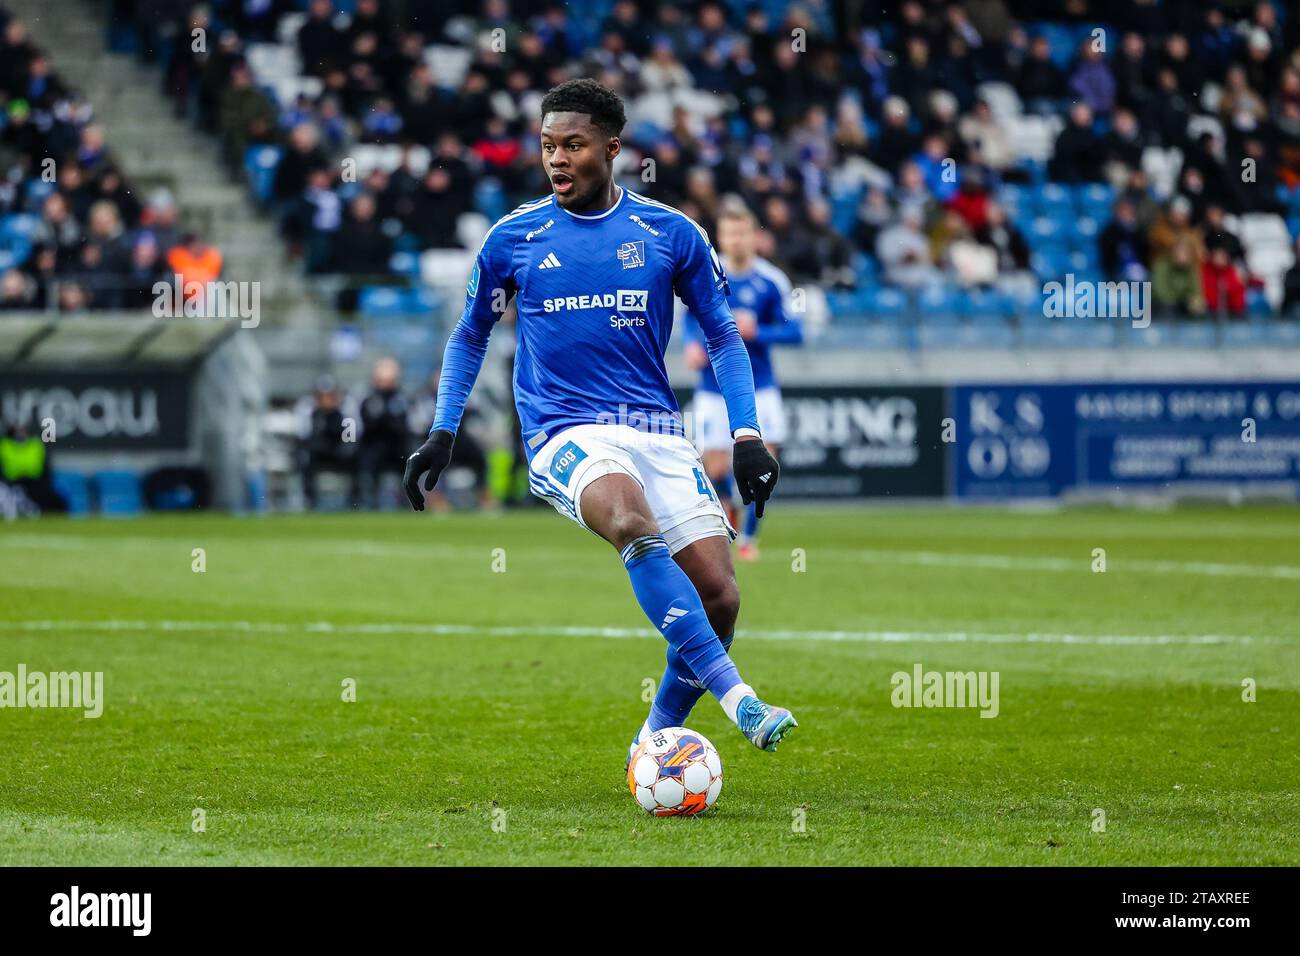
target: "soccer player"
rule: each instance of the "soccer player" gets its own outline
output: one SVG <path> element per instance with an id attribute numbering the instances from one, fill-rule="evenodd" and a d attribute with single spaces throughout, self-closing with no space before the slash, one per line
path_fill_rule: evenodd
<path id="1" fill-rule="evenodd" d="M 682 212 L 618 186 L 612 177 L 626 115 L 619 96 L 592 80 L 577 78 L 551 89 L 542 100 L 541 153 L 553 193 L 520 206 L 491 227 L 476 256 L 463 312 L 446 345 L 434 422 L 427 440 L 408 460 L 403 483 L 415 510 L 425 508 L 418 479 L 429 492 L 448 463 L 464 405 L 483 362 L 490 331 L 513 296 L 518 319 L 514 386 L 534 494 L 618 550 L 640 607 L 668 643 L 668 663 L 648 718 L 634 739 L 661 727 L 681 725 L 705 690 L 717 698 L 728 717 L 755 746 L 771 752 L 797 723 L 789 710 L 768 705 L 742 679 L 728 653 L 740 602 L 729 546 L 733 531 L 684 428 L 664 365 L 677 294 L 697 318 L 728 409 L 735 479 L 743 499 L 762 509 L 778 479 L 779 467 L 763 443 L 757 419 L 750 361 L 726 300 L 727 277 L 704 231 Z"/>
<path id="2" fill-rule="evenodd" d="M 801 325 L 787 307 L 791 287 L 787 278 L 778 268 L 756 254 L 757 226 L 753 215 L 736 196 L 724 201 L 717 226 L 717 240 L 730 287 L 728 301 L 747 349 L 753 373 L 758 421 L 769 452 L 776 457 L 785 434 L 785 421 L 780 390 L 776 380 L 770 350 L 775 344 L 801 345 L 803 338 Z M 697 440 L 706 474 L 728 505 L 732 499 L 728 410 L 710 360 L 702 328 L 691 313 L 687 313 L 685 362 L 700 373 L 694 404 Z M 757 532 L 761 510 L 752 502 L 747 509 L 736 555 L 743 561 L 757 561 Z"/>

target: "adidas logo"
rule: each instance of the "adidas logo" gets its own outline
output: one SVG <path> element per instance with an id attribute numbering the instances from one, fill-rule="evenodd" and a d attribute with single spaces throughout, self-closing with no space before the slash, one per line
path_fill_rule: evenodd
<path id="1" fill-rule="evenodd" d="M 539 269 L 557 268 L 563 264 L 558 259 L 553 252 L 548 252 L 545 258 L 540 263 L 538 267 Z"/>
<path id="2" fill-rule="evenodd" d="M 761 476 L 759 476 L 759 480 L 766 484 L 772 477 L 772 473 L 769 472 Z"/>
<path id="3" fill-rule="evenodd" d="M 666 628 L 671 624 L 681 617 L 686 615 L 688 612 L 682 609 L 675 607 L 671 607 L 668 611 L 661 625 L 661 630 Z"/>

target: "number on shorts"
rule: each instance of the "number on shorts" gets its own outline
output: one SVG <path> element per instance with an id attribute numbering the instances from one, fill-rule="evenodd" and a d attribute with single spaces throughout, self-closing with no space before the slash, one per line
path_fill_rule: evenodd
<path id="1" fill-rule="evenodd" d="M 704 495 L 711 501 L 715 500 L 712 490 L 699 468 L 694 468 L 693 471 L 697 481 L 697 489 L 700 494 Z"/>

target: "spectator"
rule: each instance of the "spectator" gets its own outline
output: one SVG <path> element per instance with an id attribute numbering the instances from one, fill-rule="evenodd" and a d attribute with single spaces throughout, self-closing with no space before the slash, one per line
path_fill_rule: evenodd
<path id="1" fill-rule="evenodd" d="M 942 276 L 932 260 L 929 244 L 922 230 L 923 221 L 920 209 L 913 205 L 901 207 L 899 222 L 881 232 L 878 239 L 876 253 L 884 268 L 885 279 L 889 284 L 908 290 L 915 290 L 937 283 Z"/>
<path id="2" fill-rule="evenodd" d="M 1133 281 L 1145 281 L 1148 275 L 1149 249 L 1147 238 L 1137 222 L 1134 206 L 1129 200 L 1121 198 L 1114 204 L 1112 221 L 1104 228 L 1099 236 L 1100 260 L 1106 277 L 1112 280 Z"/>
<path id="3" fill-rule="evenodd" d="M 319 134 L 313 123 L 303 122 L 294 126 L 289 134 L 287 146 L 277 167 L 272 187 L 272 197 L 281 203 L 287 203 L 301 196 L 307 184 L 308 176 L 311 170 L 326 167 L 329 161 L 319 145 Z"/>
<path id="4" fill-rule="evenodd" d="M 379 507 L 378 488 L 384 474 L 402 475 L 406 458 L 412 449 L 407 425 L 408 405 L 400 390 L 400 366 L 394 358 L 383 358 L 376 362 L 372 371 L 371 388 L 360 403 L 360 434 L 359 473 L 361 505 L 368 508 Z"/>
<path id="5" fill-rule="evenodd" d="M 272 142 L 276 121 L 276 112 L 274 107 L 262 92 L 253 85 L 251 73 L 246 63 L 238 61 L 231 67 L 229 85 L 220 96 L 219 125 L 226 161 L 233 168 L 239 168 L 250 145 Z"/>
<path id="6" fill-rule="evenodd" d="M 1203 315 L 1206 305 L 1196 246 L 1190 241 L 1184 239 L 1177 242 L 1168 254 L 1157 260 L 1152 271 L 1152 298 L 1157 310 L 1168 310 L 1182 317 Z"/>
<path id="7" fill-rule="evenodd" d="M 1089 38 L 1081 44 L 1079 61 L 1069 81 L 1069 90 L 1091 109 L 1093 114 L 1103 117 L 1109 116 L 1115 104 L 1116 96 L 1116 81 L 1105 61 L 1104 54 L 1097 48 L 1095 39 Z"/>
<path id="8" fill-rule="evenodd" d="M 1015 78 L 1015 85 L 1028 113 L 1049 114 L 1057 112 L 1059 103 L 1066 95 L 1066 83 L 1064 75 L 1052 60 L 1050 44 L 1046 37 L 1040 35 L 1032 41 L 1028 57 L 1024 62 Z"/>
<path id="9" fill-rule="evenodd" d="M 1245 250 L 1238 237 L 1227 225 L 1225 211 L 1221 205 L 1212 203 L 1206 207 L 1203 229 L 1205 249 L 1210 252 L 1221 247 L 1227 252 L 1231 261 L 1239 264 L 1245 262 Z"/>
<path id="10" fill-rule="evenodd" d="M 1092 128 L 1093 116 L 1091 108 L 1086 103 L 1076 103 L 1071 107 L 1069 124 L 1058 135 L 1049 167 L 1049 173 L 1054 180 L 1069 183 L 1099 181 L 1102 177 L 1102 165 L 1099 161 L 1099 141 Z"/>
<path id="11" fill-rule="evenodd" d="M 182 289 L 191 289 L 190 283 L 197 283 L 199 287 L 206 287 L 208 283 L 216 280 L 220 277 L 223 261 L 220 251 L 204 242 L 197 234 L 189 233 L 182 237 L 181 243 L 169 251 L 166 256 L 167 266 L 173 274 L 179 276 Z M 191 294 L 186 294 L 186 302 L 202 295 L 197 289 Z"/>
<path id="12" fill-rule="evenodd" d="M 990 202 L 986 208 L 985 224 L 974 232 L 975 239 L 993 249 L 996 255 L 1000 286 L 1010 291 L 1017 291 L 1036 287 L 1036 280 L 1030 269 L 1030 254 L 1028 245 L 1022 233 L 1008 218 L 1004 208 L 998 203 Z"/>
<path id="13" fill-rule="evenodd" d="M 15 268 L 11 268 L 0 274 L 0 311 L 13 311 L 28 310 L 35 307 L 37 296 L 37 285 L 34 279 Z"/>
<path id="14" fill-rule="evenodd" d="M 1106 178 L 1111 180 L 1122 179 L 1128 170 L 1141 168 L 1142 154 L 1146 144 L 1136 117 L 1131 110 L 1123 107 L 1115 111 L 1110 131 L 1101 140 L 1101 159 L 1106 165 Z"/>
<path id="15" fill-rule="evenodd" d="M 856 284 L 852 261 L 852 249 L 848 241 L 831 226 L 831 207 L 823 199 L 809 201 L 806 211 L 807 222 L 789 255 L 789 262 L 796 277 L 806 277 L 832 288 L 853 288 Z"/>
<path id="16" fill-rule="evenodd" d="M 378 277 L 387 272 L 392 252 L 392 241 L 385 233 L 376 216 L 376 203 L 374 197 L 368 193 L 360 193 L 349 205 L 343 232 L 346 241 L 338 242 L 333 263 L 335 271 L 357 275 Z"/>
<path id="17" fill-rule="evenodd" d="M 1241 274 L 1231 261 L 1225 249 L 1221 247 L 1212 252 L 1201 267 L 1202 288 L 1207 310 L 1213 315 L 1239 317 L 1243 316 L 1245 311 L 1245 284 Z"/>
<path id="18" fill-rule="evenodd" d="M 321 473 L 333 473 L 345 476 L 349 484 L 348 499 L 350 508 L 359 506 L 359 479 L 355 415 L 346 415 L 342 409 L 342 396 L 333 379 L 326 376 L 317 380 L 312 395 L 300 401 L 298 410 L 300 421 L 299 461 L 305 500 L 310 511 L 319 506 L 318 480 Z"/>
<path id="19" fill-rule="evenodd" d="M 468 196 L 453 191 L 451 175 L 447 170 L 440 167 L 431 167 L 426 174 L 421 187 L 414 198 L 412 227 L 423 249 L 434 248 L 455 248 L 461 245 L 456 229 L 457 219 L 468 207 Z"/>
<path id="20" fill-rule="evenodd" d="M 1294 241 L 1295 251 L 1294 263 L 1285 274 L 1283 288 L 1284 295 L 1281 310 L 1283 316 L 1291 318 L 1300 318 L 1300 236 L 1297 236 Z"/>
<path id="21" fill-rule="evenodd" d="M 1192 203 L 1184 196 L 1175 196 L 1171 202 L 1166 213 L 1158 218 L 1151 228 L 1148 238 L 1151 258 L 1155 261 L 1167 255 L 1174 246 L 1182 242 L 1190 243 L 1196 251 L 1195 257 L 1198 264 L 1204 259 L 1204 246 L 1200 235 L 1192 223 Z"/>
<path id="22" fill-rule="evenodd" d="M 11 426 L 0 438 L 0 483 L 18 489 L 39 511 L 62 512 L 67 511 L 67 505 L 53 484 L 50 443 L 43 442 L 25 423 Z"/>
<path id="23" fill-rule="evenodd" d="M 344 35 L 336 24 L 332 0 L 310 0 L 307 18 L 299 29 L 297 36 L 297 48 L 304 71 L 307 75 L 321 77 L 338 64 L 344 49 Z"/>
<path id="24" fill-rule="evenodd" d="M 987 101 L 981 99 L 976 102 L 973 113 L 962 118 L 958 125 L 959 133 L 969 152 L 971 161 L 977 162 L 997 172 L 1001 172 L 1009 168 L 1015 161 L 1015 153 L 1005 130 L 995 119 Z"/>

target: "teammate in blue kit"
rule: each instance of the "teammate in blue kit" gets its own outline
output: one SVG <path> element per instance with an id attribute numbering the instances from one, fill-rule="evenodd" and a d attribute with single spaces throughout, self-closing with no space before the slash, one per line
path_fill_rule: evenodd
<path id="1" fill-rule="evenodd" d="M 431 435 L 407 462 L 403 484 L 415 510 L 424 510 L 424 492 L 430 491 L 446 466 L 465 404 L 483 362 L 491 329 L 513 297 L 518 317 L 514 385 L 533 493 L 619 550 L 640 607 L 668 642 L 668 663 L 650 712 L 632 746 L 648 731 L 682 724 L 705 690 L 712 694 L 746 737 L 758 748 L 772 751 L 797 723 L 789 710 L 765 704 L 743 680 L 728 654 L 740 601 L 728 544 L 735 534 L 684 428 L 663 362 L 673 323 L 674 292 L 697 317 L 728 413 L 735 480 L 744 501 L 762 509 L 776 483 L 780 469 L 761 439 L 749 357 L 727 304 L 727 275 L 700 225 L 673 208 L 620 187 L 612 179 L 626 114 L 618 95 L 591 80 L 568 80 L 542 99 L 541 156 L 553 193 L 516 209 L 491 227 L 476 256 L 463 313 L 447 344 Z"/>
<path id="2" fill-rule="evenodd" d="M 755 386 L 756 410 L 765 443 L 774 457 L 785 437 L 785 418 L 770 352 L 772 345 L 799 345 L 803 342 L 802 327 L 789 311 L 790 287 L 788 279 L 776 266 L 756 255 L 757 225 L 751 212 L 737 196 L 724 201 L 717 226 L 717 239 L 730 287 L 728 299 L 749 355 Z M 696 443 L 702 453 L 705 471 L 726 504 L 732 501 L 732 485 L 728 410 L 710 362 L 702 327 L 688 311 L 685 328 L 687 365 L 701 371 L 693 408 L 696 425 Z M 761 510 L 752 502 L 747 509 L 736 555 L 742 560 L 757 561 L 757 532 Z"/>

